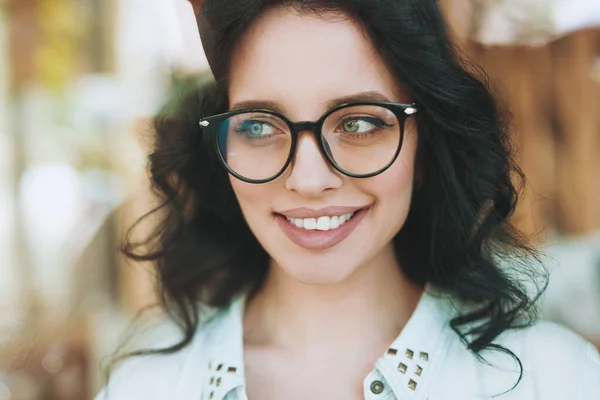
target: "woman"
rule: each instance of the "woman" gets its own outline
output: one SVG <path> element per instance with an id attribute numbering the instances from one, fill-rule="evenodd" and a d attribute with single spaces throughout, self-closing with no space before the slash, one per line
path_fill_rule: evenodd
<path id="1" fill-rule="evenodd" d="M 198 16 L 205 50 L 216 81 L 190 88 L 156 120 L 156 148 L 150 159 L 153 182 L 164 196 L 162 223 L 148 240 L 157 246 L 150 255 L 131 245 L 126 249 L 131 258 L 155 261 L 163 306 L 184 332 L 165 346 L 132 358 L 115 373 L 99 399 L 322 399 L 487 399 L 498 395 L 504 399 L 589 399 L 600 394 L 600 360 L 595 349 L 568 330 L 546 323 L 533 324 L 535 296 L 528 298 L 526 276 L 532 277 L 531 255 L 507 220 L 516 205 L 516 191 L 510 179 L 520 175 L 509 154 L 506 127 L 496 104 L 474 69 L 461 60 L 449 43 L 436 2 L 427 0 L 227 0 L 207 0 Z"/>

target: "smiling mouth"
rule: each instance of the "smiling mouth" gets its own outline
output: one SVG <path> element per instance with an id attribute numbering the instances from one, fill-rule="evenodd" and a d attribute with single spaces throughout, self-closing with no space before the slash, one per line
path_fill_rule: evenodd
<path id="1" fill-rule="evenodd" d="M 371 207 L 360 208 L 340 207 L 330 207 L 330 209 L 323 209 L 319 211 L 307 209 L 295 209 L 288 212 L 280 213 L 275 213 L 277 221 L 281 229 L 290 240 L 297 245 L 303 248 L 314 251 L 324 250 L 334 246 L 341 242 L 353 232 L 361 222 Z"/>
<path id="2" fill-rule="evenodd" d="M 322 216 L 315 218 L 293 218 L 284 216 L 289 222 L 299 228 L 307 230 L 312 230 L 327 231 L 337 229 L 353 218 L 356 212 L 349 213 L 337 216 Z"/>

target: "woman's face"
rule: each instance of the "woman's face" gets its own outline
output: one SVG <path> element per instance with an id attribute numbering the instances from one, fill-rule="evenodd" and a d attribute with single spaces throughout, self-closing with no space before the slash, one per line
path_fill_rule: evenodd
<path id="1" fill-rule="evenodd" d="M 311 131 L 300 133 L 293 162 L 280 178 L 265 184 L 245 183 L 231 176 L 231 183 L 244 215 L 253 233 L 272 258 L 271 268 L 278 268 L 288 276 L 307 284 L 332 284 L 342 282 L 361 268 L 374 263 L 394 262 L 391 240 L 403 226 L 409 210 L 413 185 L 417 132 L 411 117 L 405 123 L 405 134 L 400 155 L 388 170 L 374 177 L 360 179 L 348 177 L 336 171 L 323 156 Z M 266 103 L 262 108 L 272 109 L 274 104 L 290 121 L 317 121 L 328 109 L 328 105 L 342 98 L 375 94 L 383 100 L 406 103 L 410 101 L 389 72 L 371 42 L 355 23 L 339 16 L 323 18 L 298 14 L 290 9 L 278 8 L 263 15 L 237 46 L 231 65 L 229 95 L 231 108 L 238 108 L 243 103 Z M 307 219 L 320 217 L 325 225 L 329 224 L 329 230 L 309 229 L 315 224 Z M 353 213 L 354 217 L 343 224 L 341 215 Z M 301 219 L 303 227 L 296 227 L 297 219 Z"/>

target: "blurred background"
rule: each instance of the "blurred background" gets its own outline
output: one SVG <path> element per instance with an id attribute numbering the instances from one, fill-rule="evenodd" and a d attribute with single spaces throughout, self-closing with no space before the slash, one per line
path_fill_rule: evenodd
<path id="1" fill-rule="evenodd" d="M 113 352 L 131 320 L 141 308 L 153 302 L 152 281 L 148 266 L 126 263 L 117 250 L 124 230 L 154 204 L 147 179 L 145 157 L 151 137 L 148 121 L 159 106 L 174 75 L 192 74 L 207 68 L 195 24 L 193 8 L 186 0 L 0 0 L 0 400 L 90 400 L 103 382 L 100 363 Z M 552 274 L 549 288 L 542 302 L 544 317 L 571 327 L 600 347 L 600 0 L 439 0 L 456 44 L 487 71 L 498 92 L 514 113 L 516 151 L 529 182 L 514 221 L 544 253 Z"/>

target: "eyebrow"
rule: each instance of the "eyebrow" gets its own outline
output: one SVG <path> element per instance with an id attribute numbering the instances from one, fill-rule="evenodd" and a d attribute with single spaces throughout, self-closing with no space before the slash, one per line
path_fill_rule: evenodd
<path id="1" fill-rule="evenodd" d="M 326 103 L 327 111 L 338 106 L 350 103 L 371 102 L 392 102 L 389 98 L 379 92 L 373 91 L 368 91 L 345 96 L 330 100 Z M 284 114 L 283 108 L 276 102 L 265 100 L 248 100 L 235 103 L 231 108 L 231 111 L 256 109 L 260 109 L 273 111 Z"/>

